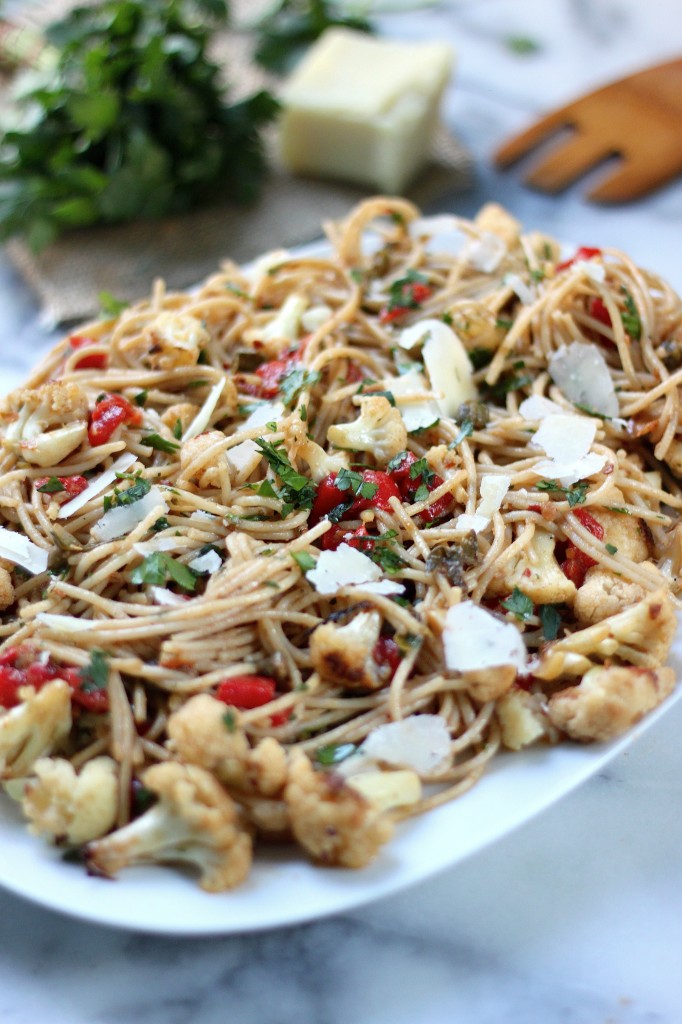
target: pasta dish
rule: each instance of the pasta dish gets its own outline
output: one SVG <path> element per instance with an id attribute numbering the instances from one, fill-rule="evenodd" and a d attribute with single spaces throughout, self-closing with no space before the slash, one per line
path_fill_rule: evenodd
<path id="1" fill-rule="evenodd" d="M 426 218 L 405 200 L 376 196 L 326 228 L 329 244 L 312 256 L 273 251 L 245 269 L 229 263 L 192 293 L 171 293 L 158 281 L 149 298 L 80 328 L 57 345 L 25 384 L 0 405 L 0 775 L 9 798 L 20 801 L 30 830 L 106 877 L 136 863 L 190 863 L 207 891 L 232 889 L 248 876 L 255 846 L 268 840 L 294 842 L 316 863 L 362 868 L 389 839 L 396 822 L 460 795 L 476 782 L 499 751 L 563 742 L 599 742 L 623 733 L 670 694 L 676 682 L 666 659 L 674 636 L 682 540 L 680 389 L 682 382 L 682 303 L 665 282 L 612 249 L 584 248 L 566 254 L 553 239 L 523 229 L 505 210 L 491 203 L 472 222 L 450 214 Z"/>

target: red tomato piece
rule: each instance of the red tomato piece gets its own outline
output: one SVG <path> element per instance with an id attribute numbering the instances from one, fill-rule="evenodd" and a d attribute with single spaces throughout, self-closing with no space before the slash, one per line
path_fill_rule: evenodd
<path id="1" fill-rule="evenodd" d="M 332 526 L 328 532 L 324 534 L 321 540 L 321 545 L 323 550 L 335 550 L 343 543 L 344 543 L 363 552 L 371 551 L 375 543 L 375 539 L 369 535 L 365 524 L 353 531 L 346 530 L 342 526 L 336 525 Z"/>
<path id="2" fill-rule="evenodd" d="M 599 540 L 604 540 L 604 528 L 598 520 L 586 509 L 575 509 L 574 514 L 584 528 Z"/>
<path id="3" fill-rule="evenodd" d="M 354 496 L 351 488 L 342 489 L 336 485 L 337 473 L 329 474 L 319 483 L 316 496 L 311 511 L 309 522 L 311 527 L 340 505 L 352 501 L 343 518 L 352 518 L 361 512 L 371 508 L 390 509 L 390 497 L 400 498 L 400 493 L 396 484 L 390 475 L 382 471 L 367 469 L 359 470 L 363 483 L 376 484 L 376 490 L 371 498 L 365 498 L 360 495 Z"/>
<path id="4" fill-rule="evenodd" d="M 98 352 L 84 355 L 74 364 L 74 369 L 103 369 L 107 367 L 108 363 L 107 353 L 102 352 Z M 74 335 L 69 338 L 69 343 L 72 349 L 77 350 L 97 343 L 95 339 L 90 338 L 86 336 Z"/>
<path id="5" fill-rule="evenodd" d="M 407 451 L 398 465 L 391 472 L 391 477 L 397 485 L 403 500 L 413 502 L 420 487 L 424 486 L 425 482 L 422 473 L 412 476 L 412 466 L 418 461 L 416 456 L 413 452 Z M 418 518 L 420 522 L 432 522 L 446 515 L 453 503 L 453 498 L 451 494 L 445 494 L 430 505 L 420 513 Z M 443 484 L 443 479 L 437 474 L 431 473 L 426 484 L 428 491 L 431 492 Z"/>
<path id="6" fill-rule="evenodd" d="M 561 272 L 571 267 L 575 262 L 594 258 L 602 254 L 602 250 L 594 247 L 580 247 L 573 256 L 569 259 L 560 263 L 556 267 L 556 271 Z"/>
<path id="7" fill-rule="evenodd" d="M 215 695 L 218 700 L 242 710 L 250 710 L 267 704 L 275 697 L 276 683 L 274 679 L 265 676 L 244 674 L 232 677 L 222 681 L 218 686 Z"/>
<path id="8" fill-rule="evenodd" d="M 90 444 L 94 447 L 108 442 L 118 427 L 124 425 L 141 426 L 143 418 L 141 409 L 133 405 L 123 396 L 116 394 L 109 394 L 99 402 L 91 413 L 88 434 Z"/>

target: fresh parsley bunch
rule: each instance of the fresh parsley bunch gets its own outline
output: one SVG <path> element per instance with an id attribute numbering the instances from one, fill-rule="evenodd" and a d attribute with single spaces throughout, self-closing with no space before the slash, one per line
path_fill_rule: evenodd
<path id="1" fill-rule="evenodd" d="M 19 104 L 24 123 L 0 137 L 0 239 L 22 233 L 36 250 L 54 240 L 63 230 L 101 222 L 112 223 L 182 212 L 210 200 L 253 201 L 266 165 L 259 130 L 274 117 L 278 104 L 268 92 L 259 92 L 239 103 L 228 105 L 219 67 L 208 58 L 207 49 L 213 30 L 227 19 L 227 0 L 104 0 L 96 5 L 77 8 L 47 30 L 47 40 L 54 57 L 54 67 L 44 82 L 27 91 Z"/>

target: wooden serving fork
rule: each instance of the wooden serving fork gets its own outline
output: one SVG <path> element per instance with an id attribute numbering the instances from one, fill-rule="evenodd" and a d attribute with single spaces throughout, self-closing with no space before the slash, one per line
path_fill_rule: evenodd
<path id="1" fill-rule="evenodd" d="M 497 151 L 493 159 L 499 168 L 507 168 L 561 129 L 574 128 L 573 136 L 555 147 L 532 167 L 525 181 L 543 192 L 558 193 L 600 163 L 616 155 L 622 159 L 618 168 L 587 193 L 590 200 L 608 203 L 626 202 L 647 194 L 682 173 L 682 60 L 678 59 L 628 76 L 574 101 L 544 117 L 520 134 L 508 140 Z"/>

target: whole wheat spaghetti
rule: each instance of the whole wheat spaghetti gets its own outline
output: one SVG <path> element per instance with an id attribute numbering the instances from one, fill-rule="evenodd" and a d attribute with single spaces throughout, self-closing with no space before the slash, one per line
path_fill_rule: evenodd
<path id="1" fill-rule="evenodd" d="M 675 677 L 665 663 L 673 635 L 680 563 L 682 303 L 665 283 L 613 250 L 583 249 L 563 257 L 554 240 L 522 230 L 500 207 L 487 206 L 473 223 L 453 216 L 424 218 L 406 201 L 377 197 L 326 228 L 330 243 L 311 256 L 271 253 L 247 271 L 229 263 L 192 293 L 170 293 L 158 282 L 149 299 L 66 337 L 0 410 L 0 605 L 0 770 L 34 831 L 83 854 L 91 870 L 111 875 L 129 863 L 190 860 L 208 890 L 228 889 L 246 877 L 257 838 L 294 839 L 316 861 L 362 867 L 389 837 L 393 821 L 453 798 L 476 782 L 498 750 L 545 742 L 606 740 L 624 731 L 671 692 Z"/>

